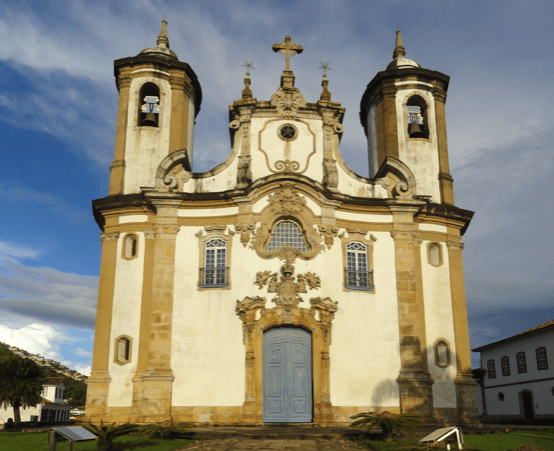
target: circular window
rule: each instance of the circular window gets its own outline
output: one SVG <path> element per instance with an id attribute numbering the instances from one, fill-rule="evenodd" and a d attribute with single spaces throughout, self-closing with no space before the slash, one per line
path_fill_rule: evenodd
<path id="1" fill-rule="evenodd" d="M 501 392 L 498 393 L 498 398 L 500 401 L 504 401 L 505 397 L 503 393 Z"/>
<path id="2" fill-rule="evenodd" d="M 296 136 L 296 131 L 295 127 L 290 124 L 285 124 L 280 128 L 279 133 L 280 137 L 285 140 L 291 140 L 295 138 Z"/>

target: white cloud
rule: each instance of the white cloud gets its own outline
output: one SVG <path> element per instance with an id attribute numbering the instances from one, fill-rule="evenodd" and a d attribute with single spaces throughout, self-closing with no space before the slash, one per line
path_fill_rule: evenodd
<path id="1" fill-rule="evenodd" d="M 0 285 L 0 293 L 3 297 L 0 301 L 0 316 L 32 319 L 60 325 L 93 329 L 96 311 L 98 277 L 66 273 L 50 268 L 37 268 L 21 265 L 4 259 L 0 266 Z"/>
<path id="2" fill-rule="evenodd" d="M 7 242 L 7 241 L 0 240 L 0 261 L 7 259 L 18 261 L 21 259 L 36 259 L 43 255 L 41 251 L 16 243 Z M 0 196 L 1 194 L 2 186 L 0 182 Z"/>
<path id="3" fill-rule="evenodd" d="M 27 351 L 33 354 L 37 354 L 49 359 L 59 361 L 63 359 L 60 353 L 60 345 L 58 344 L 74 340 L 72 338 L 46 324 L 34 323 L 24 326 L 18 329 L 9 327 L 4 324 L 0 324 L 0 341 Z"/>
<path id="4" fill-rule="evenodd" d="M 92 357 L 92 352 L 84 350 L 85 349 L 79 348 L 77 348 L 70 351 L 81 357 Z"/>

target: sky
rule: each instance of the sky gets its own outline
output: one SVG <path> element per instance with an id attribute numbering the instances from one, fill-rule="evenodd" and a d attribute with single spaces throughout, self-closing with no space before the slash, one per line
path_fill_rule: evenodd
<path id="1" fill-rule="evenodd" d="M 400 27 L 408 58 L 451 77 L 446 106 L 450 161 L 457 206 L 476 213 L 463 239 L 467 304 L 471 347 L 482 346 L 554 319 L 554 291 L 552 257 L 554 253 L 552 191 L 554 126 L 553 57 L 554 1 L 508 0 L 335 1 L 331 0 L 181 1 L 0 1 L 0 212 L 0 341 L 52 358 L 86 374 L 90 371 L 101 248 L 99 230 L 92 216 L 91 200 L 106 197 L 113 154 L 118 95 L 113 75 L 113 61 L 155 46 L 162 19 L 167 16 L 171 49 L 197 73 L 204 94 L 195 130 L 194 172 L 206 171 L 224 161 L 230 152 L 228 129 L 228 105 L 241 96 L 246 60 L 255 62 L 251 73 L 253 96 L 266 101 L 277 88 L 285 59 L 270 49 L 288 33 L 305 51 L 290 60 L 297 84 L 309 102 L 316 102 L 321 91 L 321 62 L 330 62 L 329 87 L 333 99 L 346 107 L 341 152 L 348 165 L 367 176 L 367 146 L 359 118 L 359 103 L 367 83 L 392 60 L 396 28 Z M 471 354 L 474 368 L 479 365 L 479 353 Z"/>

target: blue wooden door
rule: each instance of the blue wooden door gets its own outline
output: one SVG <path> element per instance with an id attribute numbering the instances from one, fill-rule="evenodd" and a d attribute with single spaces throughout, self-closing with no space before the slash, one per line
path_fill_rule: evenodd
<path id="1" fill-rule="evenodd" d="M 311 422 L 313 415 L 312 390 L 312 353 L 311 334 L 301 329 L 293 328 L 275 328 L 264 333 L 263 372 L 263 413 L 265 422 Z"/>

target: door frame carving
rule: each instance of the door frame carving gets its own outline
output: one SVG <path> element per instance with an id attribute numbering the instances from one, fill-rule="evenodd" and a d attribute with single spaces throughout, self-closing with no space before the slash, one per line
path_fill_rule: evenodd
<path id="1" fill-rule="evenodd" d="M 332 323 L 335 313 L 338 309 L 338 303 L 333 301 L 329 298 L 313 298 L 309 300 L 310 308 L 304 308 L 298 307 L 298 302 L 302 301 L 300 297 L 296 303 L 286 302 L 279 304 L 280 292 L 273 301 L 277 304 L 272 308 L 265 308 L 266 299 L 261 297 L 247 297 L 241 301 L 237 301 L 236 312 L 243 323 L 243 338 L 245 346 L 245 401 L 243 405 L 243 423 L 263 423 L 263 333 L 267 330 L 274 327 L 284 325 L 301 327 L 311 332 L 312 336 L 313 415 L 313 423 L 330 423 L 334 422 L 333 410 L 330 399 L 330 355 L 329 351 L 332 338 Z M 284 265 L 286 278 L 288 268 Z"/>

